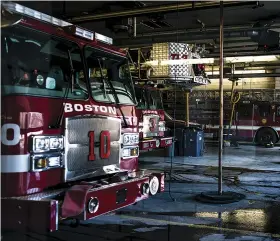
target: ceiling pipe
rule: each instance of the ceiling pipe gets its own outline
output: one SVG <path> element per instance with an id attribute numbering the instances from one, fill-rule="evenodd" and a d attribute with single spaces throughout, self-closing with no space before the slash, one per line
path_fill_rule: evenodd
<path id="1" fill-rule="evenodd" d="M 181 35 L 177 36 L 174 34 L 173 36 L 169 36 L 168 39 L 164 36 L 159 36 L 142 39 L 137 38 L 131 39 L 126 38 L 121 40 L 119 39 L 114 39 L 114 44 L 119 47 L 124 47 L 132 45 L 136 46 L 137 45 L 150 45 L 154 43 L 171 42 L 185 42 L 189 41 L 202 40 L 207 38 L 211 38 L 213 39 L 218 37 L 220 33 L 212 33 L 211 36 L 208 32 L 208 34 L 200 32 L 199 34 Z M 249 31 L 247 32 L 244 31 L 240 32 L 232 32 L 224 33 L 225 38 L 232 37 L 250 37 L 252 33 L 248 33 Z"/>
<path id="2" fill-rule="evenodd" d="M 152 48 L 152 44 L 148 44 L 144 43 L 139 44 L 135 43 L 136 44 L 129 44 L 125 45 L 125 47 L 130 49 L 133 50 L 140 48 Z M 244 39 L 240 40 L 232 39 L 225 39 L 224 42 L 226 44 L 238 43 L 242 43 L 246 44 L 247 43 L 252 43 L 256 44 L 250 39 Z M 192 40 L 187 43 L 190 44 L 204 44 L 206 45 L 213 44 L 214 46 L 213 39 L 204 39 L 206 38 L 199 40 L 196 41 Z M 208 51 L 210 47 L 208 46 L 206 48 Z M 217 46 L 219 43 L 219 41 L 217 41 Z M 115 41 L 114 44 L 115 45 L 116 45 Z"/>
<path id="3" fill-rule="evenodd" d="M 269 53 L 271 55 L 280 55 L 280 50 L 266 52 L 262 51 L 255 51 L 245 50 L 241 50 L 237 52 L 228 52 L 223 54 L 227 57 L 244 56 L 254 56 L 267 55 Z M 212 54 L 208 54 L 204 57 L 210 57 L 217 58 L 219 55 L 219 53 L 217 52 Z"/>
<path id="4" fill-rule="evenodd" d="M 180 11 L 193 10 L 200 10 L 212 8 L 218 8 L 221 2 L 218 1 L 209 1 L 205 2 L 194 2 L 196 3 L 189 2 L 173 4 L 168 4 L 155 6 L 145 7 L 140 8 L 114 12 L 110 12 L 98 14 L 94 14 L 69 18 L 67 21 L 74 23 L 83 23 L 93 21 L 119 17 L 132 17 L 150 14 L 155 13 L 167 13 Z M 227 0 L 224 4 L 225 7 L 251 6 L 256 6 L 259 1 L 253 1 L 245 2 L 235 1 L 231 2 Z"/>
<path id="5" fill-rule="evenodd" d="M 137 38 L 139 37 L 132 39 L 125 38 L 119 39 L 114 39 L 115 46 L 116 45 L 120 47 L 123 47 L 131 45 L 145 45 L 143 44 L 149 45 L 153 43 L 157 43 L 166 42 L 168 39 L 168 42 L 182 42 L 199 40 L 206 39 L 215 39 L 219 36 L 219 32 L 213 32 L 204 31 L 202 32 L 186 32 L 186 34 L 182 35 L 176 35 L 175 33 L 167 38 L 166 36 L 152 36 L 148 38 Z M 265 27 L 261 27 L 259 28 L 252 28 L 245 30 L 229 30 L 231 29 L 224 30 L 224 36 L 225 38 L 229 38 L 250 37 L 255 36 L 255 31 L 263 29 L 265 29 Z M 192 34 L 187 34 L 187 33 L 191 33 Z M 244 28 L 239 28 L 242 29 Z"/>
<path id="6" fill-rule="evenodd" d="M 247 48 L 251 48 L 258 47 L 258 44 L 256 43 L 249 43 L 251 44 L 236 45 L 232 44 L 229 46 L 224 47 L 225 52 L 226 51 L 231 50 L 238 48 L 238 50 L 246 48 L 247 50 Z M 214 47 L 209 46 L 205 48 L 207 49 L 205 50 L 210 50 Z M 219 49 L 217 48 L 216 47 L 215 52 L 219 52 Z"/>
<path id="7" fill-rule="evenodd" d="M 137 34 L 137 38 L 142 38 L 155 36 L 159 36 L 174 35 L 174 34 L 179 35 L 191 34 L 212 33 L 219 33 L 219 27 L 208 27 L 210 28 L 206 28 L 202 31 L 201 29 L 181 29 L 177 30 L 165 31 L 160 32 L 160 31 L 155 32 L 143 33 L 139 33 Z M 274 28 L 280 28 L 280 24 L 276 24 L 272 26 L 267 26 L 253 27 L 251 23 L 250 25 L 246 24 L 248 25 L 244 25 L 226 26 L 224 28 L 224 32 L 245 31 L 252 30 L 256 31 L 260 30 L 264 30 Z M 128 38 L 116 38 L 116 40 L 119 40 L 126 39 Z"/>

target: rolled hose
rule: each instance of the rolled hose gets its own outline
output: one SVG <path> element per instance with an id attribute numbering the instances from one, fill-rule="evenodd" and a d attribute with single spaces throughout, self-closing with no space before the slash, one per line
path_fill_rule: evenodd
<path id="1" fill-rule="evenodd" d="M 231 129 L 233 117 L 235 109 L 236 104 L 240 101 L 241 97 L 240 93 L 239 92 L 235 92 L 234 96 L 233 93 L 231 99 L 232 107 L 229 126 L 228 132 L 228 136 L 230 133 L 230 129 Z"/>

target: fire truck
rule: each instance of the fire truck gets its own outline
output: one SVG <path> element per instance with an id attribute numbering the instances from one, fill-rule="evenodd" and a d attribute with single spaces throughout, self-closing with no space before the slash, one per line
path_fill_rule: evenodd
<path id="1" fill-rule="evenodd" d="M 140 150 L 149 150 L 159 148 L 164 148 L 172 145 L 173 140 L 172 136 L 165 136 L 165 123 L 164 119 L 165 117 L 160 90 L 153 85 L 155 84 L 148 84 L 150 83 L 144 85 L 140 84 L 136 84 L 135 87 L 136 95 L 138 103 L 136 112 L 139 120 L 139 127 L 140 137 L 139 135 L 140 143 Z"/>
<path id="2" fill-rule="evenodd" d="M 239 102 L 236 106 L 234 113 L 233 126 L 229 127 L 228 121 L 225 121 L 224 134 L 226 138 L 229 133 L 232 137 L 239 141 L 253 141 L 257 144 L 264 146 L 271 143 L 275 144 L 279 141 L 280 131 L 280 103 L 266 101 L 244 100 Z M 206 125 L 205 133 L 212 133 L 214 138 L 218 136 L 219 125 Z M 225 110 L 225 116 L 230 116 L 230 109 Z"/>
<path id="3" fill-rule="evenodd" d="M 71 219 L 78 220 L 87 220 L 138 202 L 164 190 L 164 173 L 155 173 L 138 169 L 139 142 L 138 121 L 136 113 L 136 98 L 126 53 L 112 46 L 112 39 L 98 33 L 87 30 L 56 18 L 12 2 L 2 2 L 1 42 L 2 46 L 1 65 L 1 145 L 2 229 L 25 229 L 51 232 L 57 230 L 60 222 Z"/>

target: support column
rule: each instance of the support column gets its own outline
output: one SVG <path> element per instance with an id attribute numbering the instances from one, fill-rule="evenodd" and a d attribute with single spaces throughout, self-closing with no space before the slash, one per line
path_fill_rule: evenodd
<path id="1" fill-rule="evenodd" d="M 223 192 L 222 187 L 222 163 L 223 141 L 223 66 L 224 62 L 223 55 L 223 32 L 224 18 L 223 5 L 223 1 L 221 1 L 220 4 L 220 80 L 219 85 L 220 89 L 219 94 L 220 92 L 220 121 L 219 126 L 220 124 L 219 135 L 219 142 L 218 175 L 218 191 L 211 191 L 202 193 L 196 196 L 197 200 L 202 202 L 218 204 L 222 204 L 235 202 L 245 198 L 245 195 L 233 192 Z"/>
<path id="2" fill-rule="evenodd" d="M 185 93 L 185 105 L 186 117 L 186 121 L 185 119 L 186 123 L 186 126 L 189 127 L 189 93 L 187 90 Z"/>
<path id="3" fill-rule="evenodd" d="M 275 89 L 280 90 L 280 77 L 275 77 Z M 280 69 L 276 69 L 275 72 L 276 73 L 280 73 Z"/>
<path id="4" fill-rule="evenodd" d="M 218 185 L 218 192 L 221 196 L 223 191 L 222 188 L 222 162 L 223 142 L 223 69 L 224 65 L 223 50 L 223 45 L 224 37 L 223 39 L 224 31 L 223 33 L 224 22 L 224 18 L 223 3 L 221 0 L 220 5 L 220 71 L 220 78 L 219 87 L 220 107 L 220 111 L 219 130 L 219 157 L 218 162 L 219 160 Z"/>

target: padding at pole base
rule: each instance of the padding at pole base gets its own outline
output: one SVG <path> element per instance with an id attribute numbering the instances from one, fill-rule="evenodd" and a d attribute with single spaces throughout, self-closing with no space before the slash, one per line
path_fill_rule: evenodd
<path id="1" fill-rule="evenodd" d="M 196 195 L 195 198 L 197 201 L 205 203 L 222 204 L 226 204 L 230 203 L 237 202 L 245 198 L 246 196 L 242 194 L 234 192 L 224 192 L 221 194 L 217 193 L 219 192 L 211 191 L 213 192 L 206 192 Z"/>

